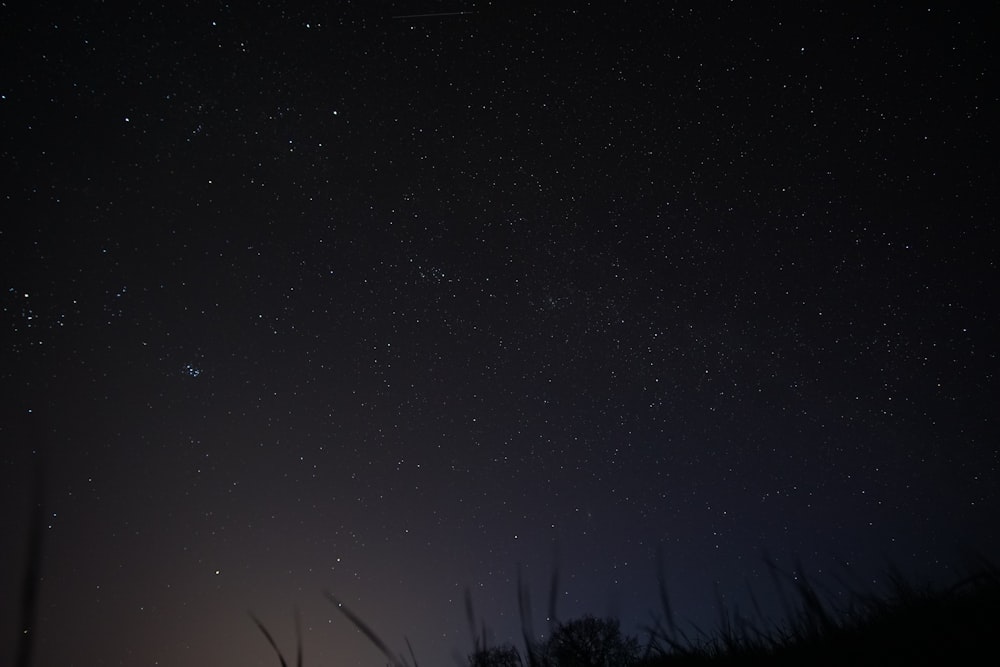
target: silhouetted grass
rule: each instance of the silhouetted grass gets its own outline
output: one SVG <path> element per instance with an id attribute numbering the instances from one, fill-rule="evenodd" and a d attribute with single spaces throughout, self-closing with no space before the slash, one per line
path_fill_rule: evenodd
<path id="1" fill-rule="evenodd" d="M 485 622 L 477 622 L 470 595 L 466 593 L 466 610 L 473 646 L 466 663 L 471 667 L 681 667 L 699 665 L 821 665 L 858 665 L 862 666 L 992 664 L 996 657 L 994 638 L 1000 627 L 1000 570 L 984 559 L 949 588 L 913 584 L 891 568 L 888 574 L 890 588 L 882 593 L 853 591 L 850 601 L 839 607 L 797 566 L 792 574 L 767 561 L 784 611 L 784 620 L 769 624 L 751 595 L 758 619 L 755 623 L 719 604 L 718 628 L 709 633 L 691 624 L 692 631 L 686 632 L 676 620 L 662 573 L 657 579 L 663 615 L 646 628 L 646 644 L 620 632 L 617 620 L 586 617 L 561 623 L 556 620 L 555 596 L 549 595 L 550 638 L 546 643 L 533 640 L 530 592 L 519 575 L 517 592 L 523 644 L 520 650 L 510 644 L 488 646 Z M 411 667 L 406 658 L 394 656 L 384 641 L 366 624 L 330 594 L 326 595 L 395 667 Z M 557 590 L 558 570 L 554 567 L 551 590 Z M 412 666 L 417 665 L 411 649 Z"/>
<path id="2" fill-rule="evenodd" d="M 848 602 L 839 604 L 806 576 L 800 564 L 790 574 L 766 559 L 785 618 L 769 624 L 751 594 L 758 621 L 752 622 L 718 601 L 719 627 L 709 633 L 692 624 L 686 632 L 676 620 L 660 562 L 657 581 L 662 613 L 645 630 L 645 643 L 621 633 L 617 620 L 588 617 L 560 623 L 557 614 L 558 567 L 553 567 L 548 599 L 549 640 L 535 642 L 529 591 L 518 568 L 517 591 L 523 646 L 520 650 L 509 644 L 489 647 L 485 621 L 477 621 L 469 591 L 464 598 L 473 647 L 465 662 L 471 667 L 682 667 L 700 665 L 861 666 L 997 664 L 996 636 L 1000 629 L 1000 570 L 990 561 L 979 557 L 951 587 L 912 583 L 891 567 L 888 573 L 889 589 L 880 592 L 851 590 Z M 20 608 L 20 634 L 14 667 L 31 667 L 35 633 L 34 619 L 38 600 L 44 517 L 43 469 L 38 464 Z M 323 594 L 385 657 L 392 667 L 419 667 L 409 640 L 405 640 L 409 656 L 394 653 L 373 629 L 330 592 Z M 277 656 L 281 667 L 289 664 L 266 627 L 253 613 L 249 614 Z M 296 610 L 296 667 L 303 666 L 301 623 Z"/>
<path id="3" fill-rule="evenodd" d="M 880 593 L 855 593 L 845 607 L 838 607 L 823 598 L 817 588 L 798 567 L 794 577 L 769 564 L 776 577 L 791 583 L 796 597 L 785 598 L 783 584 L 777 584 L 785 605 L 785 621 L 770 627 L 756 625 L 723 610 L 716 634 L 696 642 L 677 635 L 676 628 L 660 623 L 650 630 L 649 654 L 637 664 L 647 667 L 708 664 L 761 665 L 928 665 L 982 664 L 983 656 L 996 660 L 994 637 L 1000 626 L 1000 572 L 990 563 L 982 560 L 976 569 L 948 588 L 912 584 L 895 571 L 889 571 L 890 590 Z"/>
<path id="4" fill-rule="evenodd" d="M 250 614 L 251 618 L 264 635 L 268 642 L 276 653 L 280 661 L 281 667 L 287 667 L 287 662 L 273 637 L 261 621 L 251 612 Z M 301 633 L 301 626 L 300 615 L 296 609 L 295 616 L 296 644 L 297 645 L 296 658 L 296 663 L 297 667 L 302 667 L 303 661 L 303 657 Z"/>
<path id="5" fill-rule="evenodd" d="M 44 517 L 45 513 L 45 464 L 44 457 L 40 455 L 35 461 L 32 505 L 29 526 L 27 559 L 25 565 L 25 570 L 22 580 L 22 589 L 20 605 L 20 628 L 14 664 L 17 667 L 29 667 L 32 661 L 35 633 L 35 624 L 41 574 Z"/>

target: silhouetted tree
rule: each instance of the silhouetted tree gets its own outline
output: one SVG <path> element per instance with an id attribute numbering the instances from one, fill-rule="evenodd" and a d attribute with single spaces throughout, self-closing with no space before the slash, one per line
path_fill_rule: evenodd
<path id="1" fill-rule="evenodd" d="M 634 637 L 622 635 L 618 621 L 613 619 L 598 619 L 588 615 L 560 625 L 553 633 L 543 647 L 542 656 L 544 664 L 554 667 L 628 667 L 637 663 L 639 656 L 639 643 Z"/>

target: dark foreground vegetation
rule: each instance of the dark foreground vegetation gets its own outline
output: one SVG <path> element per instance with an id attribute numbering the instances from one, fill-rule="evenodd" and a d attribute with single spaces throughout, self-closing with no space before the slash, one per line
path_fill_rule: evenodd
<path id="1" fill-rule="evenodd" d="M 769 562 L 786 613 L 783 622 L 759 624 L 721 608 L 719 625 L 711 634 L 694 628 L 686 631 L 674 620 L 666 589 L 660 580 L 662 616 L 645 629 L 643 639 L 623 633 L 617 620 L 589 616 L 551 625 L 546 641 L 534 641 L 526 588 L 518 586 L 524 645 L 487 645 L 485 626 L 478 628 L 470 598 L 466 598 L 469 626 L 476 639 L 463 667 L 666 667 L 696 665 L 816 665 L 885 666 L 998 664 L 996 642 L 1000 628 L 1000 571 L 991 562 L 980 559 L 949 587 L 918 585 L 889 570 L 890 589 L 877 594 L 856 591 L 846 605 L 834 606 L 800 571 L 787 574 Z M 394 654 L 373 629 L 328 592 L 326 597 L 382 652 L 391 667 L 420 667 L 407 640 L 407 654 Z M 254 619 L 276 652 L 282 667 L 289 665 L 264 625 Z M 550 618 L 554 617 L 554 594 L 550 598 Z M 300 649 L 296 665 L 302 665 Z"/>
<path id="2" fill-rule="evenodd" d="M 477 623 L 470 595 L 466 594 L 466 609 L 474 646 L 461 667 L 666 667 L 696 665 L 819 665 L 884 666 L 1000 664 L 996 642 L 1000 635 L 1000 569 L 982 557 L 972 562 L 951 586 L 918 585 L 890 570 L 890 589 L 879 592 L 854 591 L 848 602 L 837 605 L 806 577 L 800 567 L 789 574 L 768 561 L 784 611 L 782 622 L 753 621 L 721 607 L 716 630 L 707 632 L 676 622 L 662 575 L 658 584 L 662 610 L 639 638 L 622 633 L 618 620 L 588 616 L 564 622 L 552 621 L 545 641 L 535 641 L 528 590 L 519 580 L 518 595 L 523 645 L 488 645 L 485 624 Z M 36 489 L 20 606 L 21 628 L 14 667 L 31 667 L 42 545 L 43 490 L 41 473 L 36 471 Z M 419 667 L 419 662 L 407 640 L 408 654 L 394 654 L 374 630 L 333 595 L 324 594 L 360 632 L 380 650 L 391 667 Z M 289 664 L 265 625 L 251 616 L 284 667 Z M 557 619 L 555 605 L 559 573 L 554 569 L 549 595 L 549 618 Z M 296 616 L 296 667 L 303 667 L 302 645 Z"/>

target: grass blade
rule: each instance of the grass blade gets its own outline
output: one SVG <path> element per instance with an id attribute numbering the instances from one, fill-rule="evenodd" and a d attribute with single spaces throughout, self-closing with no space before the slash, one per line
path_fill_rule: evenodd
<path id="1" fill-rule="evenodd" d="M 354 624 L 356 628 L 369 639 L 390 662 L 395 667 L 409 667 L 403 659 L 393 655 L 388 647 L 374 631 L 338 599 L 326 590 L 323 594 Z"/>
<path id="2" fill-rule="evenodd" d="M 40 457 L 36 463 L 34 474 L 34 494 L 29 529 L 27 561 L 22 585 L 21 606 L 21 633 L 19 637 L 15 662 L 15 667 L 30 667 L 34 643 L 35 625 L 41 568 L 41 559 L 45 510 L 44 501 L 44 462 Z"/>
<path id="3" fill-rule="evenodd" d="M 261 631 L 278 656 L 282 667 L 287 667 L 287 663 L 284 657 L 271 634 L 264 625 L 252 612 L 247 612 Z"/>

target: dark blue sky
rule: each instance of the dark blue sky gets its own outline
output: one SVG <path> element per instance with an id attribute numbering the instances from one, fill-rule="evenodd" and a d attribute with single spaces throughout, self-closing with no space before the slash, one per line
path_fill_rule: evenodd
<path id="1" fill-rule="evenodd" d="M 426 1 L 173 6 L 2 8 L 0 275 L 2 282 L 2 516 L 5 529 L 0 600 L 15 600 L 23 564 L 33 460 L 45 453 L 47 508 L 37 665 L 273 665 L 276 659 L 246 612 L 252 609 L 291 650 L 294 606 L 302 609 L 307 664 L 376 665 L 385 661 L 320 594 L 332 591 L 400 650 L 406 635 L 425 664 L 444 664 L 471 647 L 462 597 L 466 587 L 497 641 L 517 638 L 517 564 L 534 593 L 536 630 L 544 633 L 548 576 L 558 562 L 560 617 L 614 613 L 630 631 L 658 610 L 655 558 L 659 549 L 678 615 L 712 625 L 716 584 L 729 604 L 748 607 L 747 584 L 768 599 L 767 554 L 842 591 L 831 575 L 843 560 L 855 578 L 876 588 L 888 561 L 932 579 L 946 577 L 967 549 L 996 555 L 1000 448 L 997 406 L 996 44 L 986 16 L 969 7 L 713 4 L 671 9 L 660 3 L 575 3 L 576 9 Z M 0 607 L 3 655 L 13 655 L 17 606 Z M 468 14 L 399 19 L 394 16 L 458 11 Z"/>

